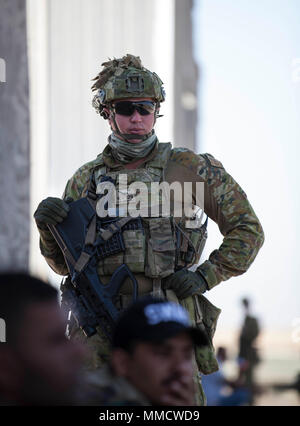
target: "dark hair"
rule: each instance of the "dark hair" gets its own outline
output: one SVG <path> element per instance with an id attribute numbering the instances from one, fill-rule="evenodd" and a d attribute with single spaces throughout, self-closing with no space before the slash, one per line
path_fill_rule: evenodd
<path id="1" fill-rule="evenodd" d="M 225 347 L 220 346 L 219 348 L 218 346 L 217 353 L 217 358 L 220 358 L 224 360 L 227 358 L 227 352 Z"/>
<path id="2" fill-rule="evenodd" d="M 243 298 L 242 300 L 242 304 L 243 304 L 245 308 L 249 308 L 250 302 L 251 301 L 247 298 Z"/>
<path id="3" fill-rule="evenodd" d="M 0 273 L 0 317 L 5 321 L 6 329 L 6 342 L 12 344 L 16 343 L 24 314 L 26 309 L 33 303 L 48 302 L 58 300 L 58 291 L 53 287 L 45 282 L 26 273 L 18 272 L 20 273 L 7 272 L 5 273 Z"/>

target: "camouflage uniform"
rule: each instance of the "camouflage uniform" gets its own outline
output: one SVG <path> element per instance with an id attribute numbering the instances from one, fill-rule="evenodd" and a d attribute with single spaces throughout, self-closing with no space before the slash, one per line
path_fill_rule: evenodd
<path id="1" fill-rule="evenodd" d="M 223 167 L 221 163 L 209 154 L 198 155 L 185 148 L 172 148 L 170 144 L 157 143 L 152 150 L 135 169 L 129 169 L 113 152 L 113 148 L 110 143 L 96 159 L 82 166 L 68 182 L 63 197 L 70 197 L 76 200 L 86 195 L 92 175 L 97 187 L 103 175 L 108 175 L 116 181 L 120 174 L 127 174 L 128 186 L 133 182 L 144 182 L 149 192 L 148 197 L 151 193 L 151 183 L 164 181 L 170 184 L 178 182 L 183 186 L 184 182 L 192 182 L 192 204 L 196 205 L 195 183 L 204 182 L 204 210 L 208 217 L 217 223 L 224 239 L 219 249 L 212 252 L 208 260 L 199 266 L 198 270 L 205 279 L 209 290 L 223 281 L 243 273 L 249 268 L 263 242 L 264 237 L 261 226 L 244 192 Z M 104 284 L 108 283 L 113 272 L 121 263 L 126 263 L 135 275 L 139 285 L 139 294 L 147 294 L 157 290 L 160 281 L 182 267 L 190 267 L 198 264 L 205 236 L 200 230 L 191 230 L 181 223 L 186 217 L 176 217 L 171 210 L 170 217 L 142 217 L 143 230 L 123 230 L 125 252 L 115 254 L 99 261 L 97 270 L 101 280 Z M 128 55 L 118 60 L 113 60 L 103 64 L 104 68 L 96 78 L 92 90 L 98 90 L 93 100 L 94 107 L 104 118 L 108 118 L 108 107 L 118 136 L 124 137 L 127 142 L 139 135 L 122 135 L 118 129 L 112 104 L 114 100 L 130 98 L 149 98 L 155 101 L 154 120 L 158 117 L 159 104 L 164 101 L 164 92 L 161 81 L 157 75 L 143 68 L 139 58 Z M 211 340 L 213 336 L 220 310 L 215 307 L 201 294 L 184 298 L 179 302 L 189 311 L 192 322 L 205 329 Z M 51 235 L 50 231 L 39 229 L 41 237 L 40 244 L 41 252 L 52 269 L 60 275 L 66 275 L 68 271 L 62 253 Z M 91 368 L 97 368 L 108 360 L 109 346 L 100 328 L 97 335 L 88 338 L 87 343 L 92 349 Z M 200 371 L 206 375 L 218 369 L 212 344 L 206 347 L 196 350 L 196 360 Z M 131 298 L 131 285 L 125 282 L 121 290 L 120 304 L 123 309 Z M 75 338 L 85 340 L 82 331 L 73 326 L 70 334 Z M 178 302 L 175 293 L 171 290 L 166 290 L 166 297 Z M 194 246 L 194 255 L 187 262 L 188 246 Z M 155 136 L 153 129 L 150 134 L 142 136 L 143 140 Z M 158 201 L 160 207 L 162 202 L 160 194 Z M 199 390 L 200 400 L 204 398 Z M 200 378 L 195 376 L 198 383 Z"/>
<path id="2" fill-rule="evenodd" d="M 244 192 L 223 167 L 221 163 L 209 154 L 198 155 L 188 149 L 180 148 L 173 148 L 169 153 L 167 164 L 164 170 L 164 180 L 170 184 L 175 181 L 184 182 L 204 182 L 205 193 L 204 202 L 204 212 L 217 223 L 224 239 L 218 250 L 214 250 L 206 261 L 198 267 L 206 279 L 209 289 L 223 281 L 246 272 L 257 254 L 264 240 L 262 228 Z M 64 194 L 64 198 L 71 197 L 75 200 L 85 196 L 93 171 L 102 168 L 104 163 L 107 172 L 126 172 L 123 164 L 115 162 L 110 153 L 110 145 L 94 160 L 81 167 L 68 182 Z M 192 321 L 205 328 L 212 339 L 220 310 L 211 305 L 204 296 L 184 298 L 180 303 L 190 311 Z M 127 242 L 128 250 L 126 262 L 134 272 L 138 282 L 140 294 L 146 294 L 152 291 L 152 280 L 142 272 L 141 265 L 144 269 L 143 246 L 135 237 Z M 40 244 L 41 252 L 50 266 L 57 274 L 66 275 L 68 271 L 62 253 L 49 232 L 40 230 L 41 237 Z M 87 343 L 92 349 L 91 368 L 97 368 L 108 361 L 109 348 L 100 329 L 98 334 L 88 339 Z M 217 364 L 212 346 L 208 348 L 203 348 L 196 353 L 197 362 L 201 372 L 207 374 L 217 370 Z M 108 282 L 112 271 L 125 260 L 116 257 L 110 261 L 102 262 L 98 269 L 102 282 Z M 164 144 L 158 144 L 155 149 L 136 170 L 145 170 L 156 159 L 161 157 L 159 152 Z M 82 332 L 75 327 L 72 331 L 72 337 L 82 340 L 86 340 Z M 130 293 L 131 287 L 125 284 L 122 290 L 125 296 Z M 167 290 L 167 297 L 176 301 L 176 296 L 171 290 Z M 168 250 L 166 250 L 163 261 L 168 262 Z M 162 264 L 160 268 L 163 272 L 167 269 L 166 265 Z M 95 176 L 97 185 L 97 172 Z"/>
<path id="3" fill-rule="evenodd" d="M 176 181 L 183 182 L 205 182 L 205 212 L 213 221 L 217 223 L 224 239 L 219 249 L 212 252 L 208 260 L 201 264 L 198 268 L 204 276 L 210 289 L 223 281 L 246 272 L 254 260 L 265 239 L 261 225 L 244 192 L 241 188 L 227 172 L 219 161 L 209 154 L 203 155 L 198 155 L 185 148 L 173 148 L 165 174 L 165 180 L 169 183 Z M 63 255 L 49 231 L 40 231 L 41 237 L 40 248 L 43 255 L 51 268 L 60 275 L 64 275 L 68 273 Z M 71 197 L 75 200 L 85 196 L 93 169 L 97 166 L 99 157 L 95 160 L 90 162 L 81 167 L 68 182 L 64 194 L 64 198 Z M 122 169 L 122 165 L 116 165 L 109 155 L 109 145 L 104 151 L 103 158 L 108 167 Z M 145 164 L 152 159 L 155 154 L 154 152 L 145 160 Z"/>

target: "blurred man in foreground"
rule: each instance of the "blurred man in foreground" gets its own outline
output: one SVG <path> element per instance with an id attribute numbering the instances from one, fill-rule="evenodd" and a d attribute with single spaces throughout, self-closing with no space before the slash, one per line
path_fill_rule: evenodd
<path id="1" fill-rule="evenodd" d="M 57 290 L 40 280 L 21 273 L 19 274 L 0 274 L 0 315 L 6 328 L 6 342 L 0 343 L 0 405 L 69 405 L 77 402 L 78 395 L 74 395 L 80 385 L 79 376 L 85 350 L 79 343 L 67 339 L 65 335 L 65 320 L 58 303 Z"/>
<path id="2" fill-rule="evenodd" d="M 140 299 L 121 314 L 114 332 L 110 365 L 98 371 L 98 376 L 93 371 L 93 378 L 96 387 L 100 385 L 102 392 L 102 405 L 158 405 L 181 406 L 195 405 L 195 390 L 193 377 L 195 366 L 195 362 L 193 349 L 194 345 L 201 346 L 207 344 L 207 339 L 204 333 L 199 329 L 191 326 L 187 311 L 178 304 L 149 296 Z"/>

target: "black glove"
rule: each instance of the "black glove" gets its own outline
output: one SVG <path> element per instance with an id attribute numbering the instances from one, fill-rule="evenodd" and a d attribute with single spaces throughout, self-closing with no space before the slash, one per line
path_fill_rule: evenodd
<path id="1" fill-rule="evenodd" d="M 199 272 L 194 272 L 184 269 L 183 269 L 169 276 L 163 280 L 163 289 L 172 289 L 176 295 L 178 299 L 183 299 L 196 294 L 201 294 L 205 292 L 208 288 L 207 284 L 205 280 Z"/>
<path id="2" fill-rule="evenodd" d="M 49 197 L 40 203 L 37 209 L 34 214 L 34 217 L 36 221 L 38 228 L 43 229 L 47 229 L 47 224 L 55 225 L 62 222 L 67 216 L 70 209 L 68 205 L 69 201 L 70 202 L 74 200 L 68 197 L 65 201 L 59 198 Z"/>

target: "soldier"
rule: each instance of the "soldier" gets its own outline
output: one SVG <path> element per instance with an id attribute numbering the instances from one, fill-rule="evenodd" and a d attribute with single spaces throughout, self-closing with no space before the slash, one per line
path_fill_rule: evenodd
<path id="1" fill-rule="evenodd" d="M 151 193 L 152 182 L 180 183 L 183 189 L 185 181 L 192 183 L 191 195 L 193 212 L 197 201 L 196 183 L 204 183 L 204 210 L 206 215 L 217 223 L 224 238 L 223 243 L 193 272 L 188 268 L 198 265 L 206 236 L 205 224 L 198 227 L 195 216 L 176 215 L 172 209 L 168 216 L 161 214 L 163 196 L 158 199 L 159 215 L 155 217 L 141 217 L 141 225 L 134 230 L 122 228 L 122 234 L 125 244 L 125 251 L 100 259 L 98 263 L 98 273 L 102 282 L 107 283 L 117 267 L 125 262 L 138 281 L 140 295 L 151 294 L 162 294 L 168 298 L 181 303 L 189 311 L 192 321 L 207 332 L 211 342 L 206 346 L 196 350 L 197 365 L 202 373 L 207 374 L 218 369 L 211 341 L 220 310 L 214 307 L 202 294 L 222 282 L 247 271 L 257 254 L 264 240 L 263 230 L 243 190 L 226 171 L 221 163 L 209 154 L 197 154 L 185 148 L 172 148 L 171 143 L 160 143 L 153 128 L 159 115 L 160 104 L 166 99 L 163 84 L 158 75 L 143 67 L 140 58 L 129 55 L 103 63 L 103 69 L 97 76 L 92 88 L 96 93 L 93 99 L 93 106 L 100 115 L 109 122 L 112 131 L 104 151 L 94 160 L 80 167 L 67 184 L 62 199 L 49 197 L 40 203 L 34 215 L 40 235 L 40 251 L 52 269 L 61 276 L 68 273 L 63 254 L 46 225 L 61 223 L 69 212 L 68 198 L 76 200 L 95 190 L 100 190 L 104 178 L 113 180 L 118 190 L 119 175 L 126 175 L 128 185 L 134 182 L 143 182 Z M 100 328 L 98 334 L 88 339 L 88 345 L 94 349 L 90 366 L 95 369 L 108 360 L 108 346 Z M 125 282 L 120 295 L 120 306 L 126 307 L 132 289 Z M 71 337 L 86 340 L 81 330 L 74 326 L 71 331 Z M 124 200 L 120 196 L 115 211 L 120 214 L 124 206 Z"/>
<path id="2" fill-rule="evenodd" d="M 242 305 L 244 309 L 245 314 L 244 319 L 239 338 L 239 352 L 238 356 L 241 362 L 246 361 L 247 367 L 245 370 L 245 383 L 248 389 L 249 393 L 249 404 L 252 405 L 254 401 L 255 388 L 256 388 L 255 384 L 254 375 L 255 369 L 260 361 L 256 346 L 255 345 L 256 340 L 259 335 L 260 329 L 259 324 L 257 318 L 250 314 L 250 301 L 246 298 L 242 298 Z"/>
<path id="3" fill-rule="evenodd" d="M 94 385 L 98 393 L 102 392 L 101 405 L 179 405 L 183 406 L 195 405 L 195 397 L 193 377 L 193 345 L 204 346 L 208 343 L 205 333 L 198 328 L 192 327 L 187 311 L 178 304 L 149 296 L 145 296 L 134 303 L 120 315 L 114 333 L 109 365 L 98 371 L 92 373 L 90 383 Z"/>

